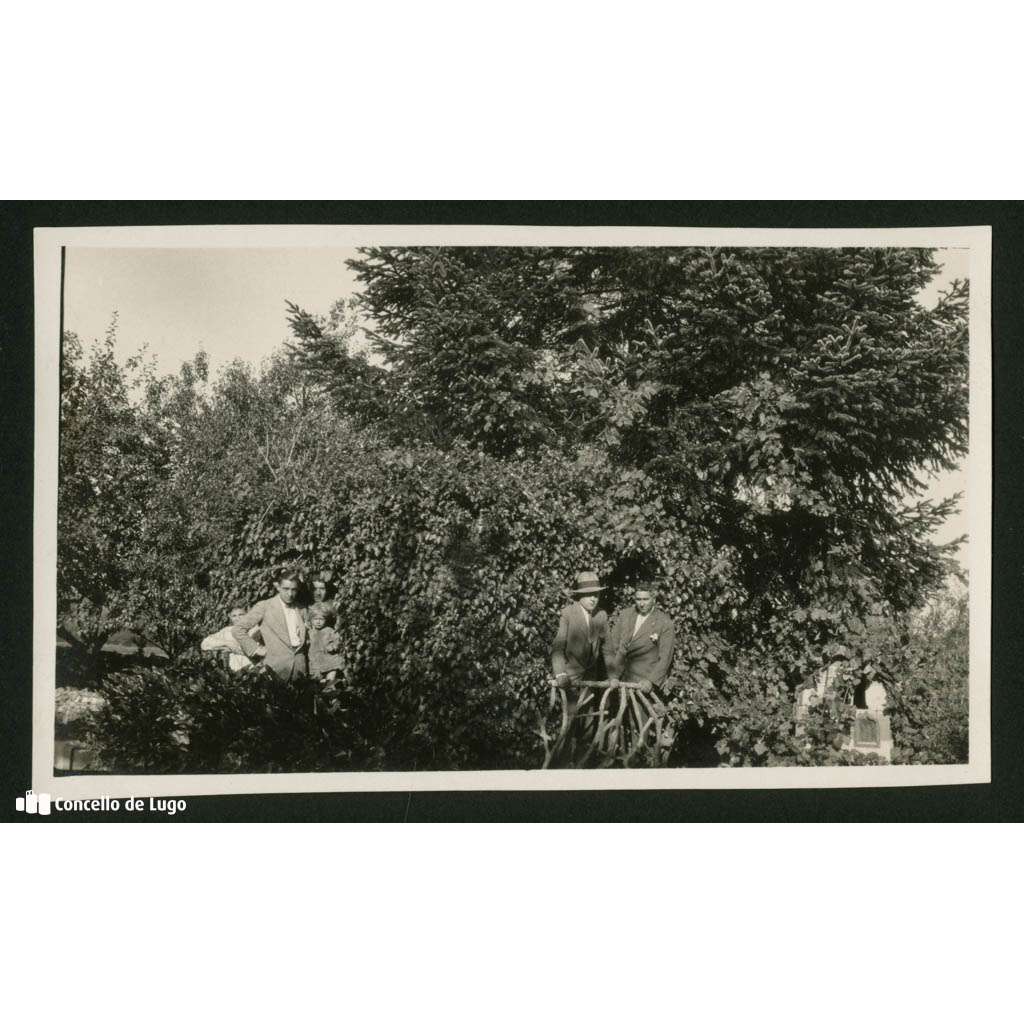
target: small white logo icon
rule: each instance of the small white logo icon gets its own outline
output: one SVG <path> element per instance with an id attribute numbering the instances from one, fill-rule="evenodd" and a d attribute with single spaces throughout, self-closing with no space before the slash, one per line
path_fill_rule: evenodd
<path id="1" fill-rule="evenodd" d="M 51 798 L 49 794 L 42 793 L 37 795 L 32 790 L 28 790 L 24 797 L 16 797 L 16 810 L 30 814 L 50 815 L 51 811 Z"/>

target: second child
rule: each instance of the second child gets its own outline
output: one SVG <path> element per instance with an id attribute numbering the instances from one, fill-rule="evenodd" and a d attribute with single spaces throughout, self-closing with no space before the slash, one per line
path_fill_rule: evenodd
<path id="1" fill-rule="evenodd" d="M 339 654 L 341 643 L 340 635 L 328 624 L 333 621 L 333 610 L 327 603 L 321 602 L 313 605 L 309 610 L 311 624 L 309 652 L 309 670 L 312 677 L 327 683 L 327 689 L 332 689 L 337 679 L 338 672 L 343 666 L 343 660 Z"/>

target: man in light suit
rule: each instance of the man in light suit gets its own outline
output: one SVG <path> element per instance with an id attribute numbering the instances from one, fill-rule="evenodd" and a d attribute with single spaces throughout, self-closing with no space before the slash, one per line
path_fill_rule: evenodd
<path id="1" fill-rule="evenodd" d="M 594 572 L 582 572 L 577 575 L 572 596 L 576 599 L 562 610 L 558 630 L 551 649 L 552 667 L 556 684 L 562 686 L 595 679 L 599 657 L 607 632 L 607 613 L 602 610 L 595 611 L 600 593 L 605 589 Z"/>
<path id="2" fill-rule="evenodd" d="M 296 604 L 299 582 L 296 576 L 284 571 L 279 573 L 276 582 L 277 596 L 259 602 L 232 625 L 231 632 L 246 656 L 254 660 L 261 659 L 281 680 L 286 681 L 307 675 L 308 626 L 305 611 Z M 259 627 L 263 642 L 259 645 L 248 633 L 255 626 Z"/>
<path id="3" fill-rule="evenodd" d="M 644 583 L 639 585 L 634 595 L 634 606 L 619 614 L 608 635 L 604 650 L 609 679 L 645 683 L 644 691 L 662 686 L 669 673 L 674 647 L 674 626 L 668 615 L 656 606 L 657 594 L 653 585 Z"/>

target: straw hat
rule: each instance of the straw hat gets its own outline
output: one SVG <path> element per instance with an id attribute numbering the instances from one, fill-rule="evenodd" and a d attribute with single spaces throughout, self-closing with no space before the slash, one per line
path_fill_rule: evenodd
<path id="1" fill-rule="evenodd" d="M 600 581 L 598 575 L 592 572 L 582 572 L 577 575 L 574 588 L 572 590 L 572 594 L 582 596 L 599 593 L 607 588 L 600 585 Z"/>

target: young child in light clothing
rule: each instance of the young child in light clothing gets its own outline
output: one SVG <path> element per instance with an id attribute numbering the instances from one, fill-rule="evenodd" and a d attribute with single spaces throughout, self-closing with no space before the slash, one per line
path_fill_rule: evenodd
<path id="1" fill-rule="evenodd" d="M 327 623 L 334 622 L 333 608 L 322 602 L 313 605 L 309 610 L 311 626 L 309 650 L 308 654 L 310 675 L 326 683 L 328 689 L 332 689 L 337 679 L 339 669 L 343 668 L 343 661 L 338 653 L 341 646 L 341 639 L 337 632 Z"/>

